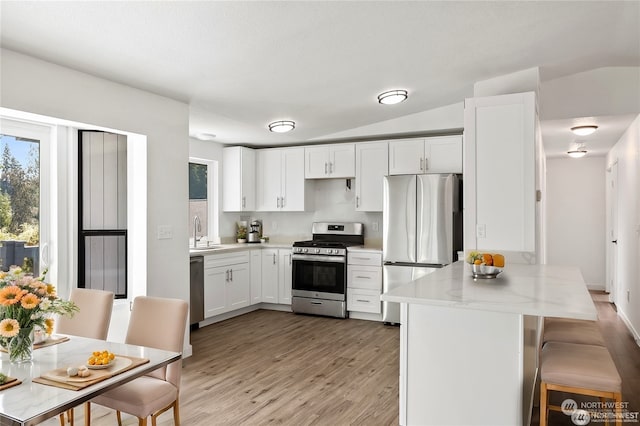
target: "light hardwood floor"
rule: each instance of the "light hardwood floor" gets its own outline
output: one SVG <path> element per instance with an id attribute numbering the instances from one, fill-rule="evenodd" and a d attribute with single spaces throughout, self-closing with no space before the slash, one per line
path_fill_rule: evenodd
<path id="1" fill-rule="evenodd" d="M 293 425 L 398 425 L 399 328 L 368 321 L 334 319 L 260 310 L 191 332 L 194 355 L 184 361 L 181 397 L 181 417 L 183 425 L 263 425 L 270 424 Z M 623 380 L 623 401 L 629 402 L 628 411 L 633 412 L 640 410 L 640 350 L 603 292 L 593 292 L 592 296 L 598 310 L 599 326 Z M 94 405 L 92 410 L 93 426 L 116 425 L 115 413 Z M 559 413 L 551 413 L 550 424 L 574 426 L 569 417 Z M 171 413 L 164 413 L 159 420 L 159 426 L 174 425 Z M 76 409 L 76 425 L 83 425 L 82 409 Z M 124 425 L 137 425 L 136 419 L 123 415 Z M 538 410 L 534 408 L 532 426 L 538 425 Z M 47 426 L 57 426 L 57 418 L 46 421 Z M 558 404 L 564 395 L 556 395 Z"/>

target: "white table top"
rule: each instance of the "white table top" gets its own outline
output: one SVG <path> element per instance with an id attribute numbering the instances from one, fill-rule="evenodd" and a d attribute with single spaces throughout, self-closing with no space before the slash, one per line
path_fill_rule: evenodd
<path id="1" fill-rule="evenodd" d="M 0 391 L 0 425 L 35 425 L 68 409 L 81 404 L 106 391 L 181 358 L 181 353 L 73 336 L 69 336 L 70 340 L 62 343 L 33 350 L 33 362 L 22 364 L 13 364 L 9 362 L 8 354 L 3 352 L 0 358 L 0 371 L 8 376 L 21 380 L 22 384 Z M 91 353 L 97 350 L 107 350 L 118 355 L 147 358 L 150 362 L 80 390 L 69 390 L 32 382 L 32 379 L 57 368 L 83 365 Z"/>
<path id="2" fill-rule="evenodd" d="M 414 304 L 445 306 L 460 309 L 469 309 L 537 316 L 597 320 L 597 312 L 578 267 L 569 267 L 546 265 L 508 265 L 496 279 L 473 279 L 469 265 L 460 260 L 453 264 L 383 294 L 380 298 L 385 301 Z"/>

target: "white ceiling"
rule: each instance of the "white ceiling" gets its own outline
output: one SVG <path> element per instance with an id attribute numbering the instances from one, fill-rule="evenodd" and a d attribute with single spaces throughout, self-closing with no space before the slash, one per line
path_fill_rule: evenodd
<path id="1" fill-rule="evenodd" d="M 332 134 L 460 102 L 473 95 L 473 83 L 537 66 L 543 83 L 600 67 L 640 66 L 640 1 L 608 1 L 470 2 L 447 1 L 328 2 L 224 1 L 62 2 L 0 1 L 0 42 L 3 47 L 188 103 L 191 110 L 190 133 L 207 132 L 217 134 L 217 142 L 271 145 L 318 141 Z M 568 150 L 566 129 L 577 117 L 547 118 L 541 123 L 547 151 L 555 154 Z M 611 131 L 599 137 L 602 145 L 612 146 L 638 111 L 629 111 L 625 117 L 601 115 L 592 117 Z M 376 94 L 392 88 L 408 88 L 411 97 L 400 105 L 384 106 L 376 103 Z M 296 120 L 297 128 L 288 134 L 269 134 L 266 124 L 279 118 Z"/>

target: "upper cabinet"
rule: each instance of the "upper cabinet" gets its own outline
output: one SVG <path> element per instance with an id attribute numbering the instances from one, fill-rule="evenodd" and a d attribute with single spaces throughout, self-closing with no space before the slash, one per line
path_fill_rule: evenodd
<path id="1" fill-rule="evenodd" d="M 356 211 L 383 212 L 383 188 L 384 178 L 388 173 L 388 142 L 383 142 L 357 143 L 355 147 L 356 165 L 356 170 L 355 189 L 356 193 L 355 204 Z"/>
<path id="2" fill-rule="evenodd" d="M 256 155 L 254 150 L 246 147 L 228 147 L 223 149 L 223 210 L 235 212 L 240 211 L 255 211 L 256 204 L 255 199 L 255 185 Z"/>
<path id="3" fill-rule="evenodd" d="M 309 190 L 309 183 L 305 182 L 304 163 L 304 147 L 294 148 L 279 148 L 258 150 L 256 159 L 257 169 L 256 189 L 257 211 L 304 211 L 309 208 L 312 195 Z"/>
<path id="4" fill-rule="evenodd" d="M 338 144 L 309 146 L 305 148 L 305 178 L 310 179 L 333 178 L 349 178 L 355 176 L 355 144 L 348 143 L 344 144 Z"/>
<path id="5" fill-rule="evenodd" d="M 536 145 L 537 119 L 535 93 L 524 93 L 466 99 L 465 104 L 465 168 L 464 173 L 465 225 L 465 250 L 481 249 L 488 250 L 539 253 L 536 246 L 539 219 L 536 213 L 536 163 L 541 160 L 535 154 L 541 150 Z M 539 261 L 527 254 L 529 262 Z"/>
<path id="6" fill-rule="evenodd" d="M 389 142 L 389 175 L 437 173 L 462 173 L 462 135 L 454 135 L 446 136 L 412 139 L 393 140 Z"/>

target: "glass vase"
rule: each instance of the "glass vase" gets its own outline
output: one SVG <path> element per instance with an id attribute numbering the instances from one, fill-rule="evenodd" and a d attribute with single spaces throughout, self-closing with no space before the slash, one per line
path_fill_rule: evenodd
<path id="1" fill-rule="evenodd" d="M 16 336 L 9 339 L 7 350 L 9 357 L 11 363 L 20 363 L 29 362 L 33 359 L 34 339 L 34 330 L 31 326 L 30 328 L 21 328 Z"/>

